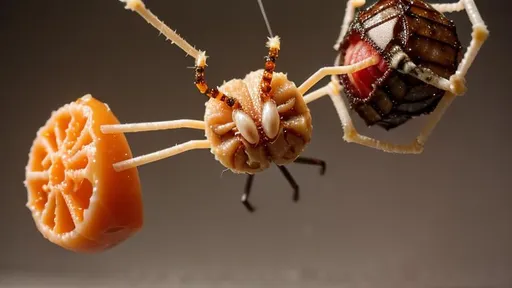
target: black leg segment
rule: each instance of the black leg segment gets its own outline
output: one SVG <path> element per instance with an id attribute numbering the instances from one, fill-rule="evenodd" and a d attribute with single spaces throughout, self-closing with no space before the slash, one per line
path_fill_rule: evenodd
<path id="1" fill-rule="evenodd" d="M 242 203 L 246 208 L 249 212 L 254 212 L 255 209 L 249 201 L 250 192 L 251 192 L 252 185 L 254 178 L 254 174 L 248 174 L 248 176 L 246 182 L 244 194 L 242 196 L 241 201 Z"/>
<path id="2" fill-rule="evenodd" d="M 254 212 L 255 210 L 254 206 L 250 203 L 249 199 L 252 188 L 254 178 L 255 174 L 248 174 L 247 178 L 244 192 L 241 198 L 242 203 L 249 212 Z M 295 202 L 299 201 L 300 195 L 299 190 L 299 186 L 289 171 L 285 166 L 276 165 L 279 169 L 283 175 L 292 187 L 294 191 L 293 192 L 293 201 Z M 314 158 L 304 157 L 298 157 L 293 163 L 319 166 L 321 170 L 319 174 L 324 175 L 326 170 L 326 162 L 322 160 Z"/>
<path id="3" fill-rule="evenodd" d="M 283 174 L 294 190 L 293 197 L 293 199 L 296 203 L 299 199 L 299 187 L 298 185 L 286 167 L 284 166 L 277 165 L 280 170 Z"/>
<path id="4" fill-rule="evenodd" d="M 294 162 L 294 163 L 303 164 L 320 166 L 321 169 L 320 174 L 323 175 L 325 174 L 326 168 L 326 162 L 322 160 L 314 158 L 304 157 L 298 157 Z"/>

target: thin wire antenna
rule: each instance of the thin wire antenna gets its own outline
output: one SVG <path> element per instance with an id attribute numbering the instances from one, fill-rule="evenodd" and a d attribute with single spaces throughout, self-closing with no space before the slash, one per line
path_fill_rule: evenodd
<path id="1" fill-rule="evenodd" d="M 262 0 L 257 0 L 262 14 L 266 25 L 269 33 L 270 37 L 274 37 L 271 29 L 270 24 L 268 19 L 263 5 Z"/>

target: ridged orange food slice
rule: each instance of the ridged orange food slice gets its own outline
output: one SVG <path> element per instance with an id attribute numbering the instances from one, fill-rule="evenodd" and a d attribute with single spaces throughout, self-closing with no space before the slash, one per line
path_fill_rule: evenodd
<path id="1" fill-rule="evenodd" d="M 131 149 L 123 134 L 102 134 L 99 127 L 104 124 L 120 124 L 107 105 L 97 100 L 89 94 L 55 110 L 44 126 L 39 129 L 30 150 L 25 182 L 28 193 L 27 206 L 31 212 L 37 228 L 46 239 L 64 248 L 77 252 L 101 252 L 124 241 L 140 230 L 143 224 L 143 206 L 139 176 L 136 168 L 118 172 L 113 169 L 113 164 L 132 157 Z"/>

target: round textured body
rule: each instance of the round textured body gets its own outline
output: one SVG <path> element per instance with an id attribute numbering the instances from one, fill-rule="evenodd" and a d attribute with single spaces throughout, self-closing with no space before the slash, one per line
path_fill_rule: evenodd
<path id="1" fill-rule="evenodd" d="M 260 83 L 263 73 L 263 69 L 249 73 L 244 79 L 233 79 L 218 88 L 221 92 L 234 98 L 240 102 L 242 111 L 251 118 L 259 134 L 259 141 L 254 144 L 249 143 L 241 134 L 233 119 L 233 109 L 224 103 L 214 99 L 207 100 L 204 119 L 206 124 L 206 136 L 211 144 L 211 151 L 220 163 L 235 173 L 248 173 L 252 174 L 263 170 L 269 167 L 271 163 L 283 165 L 294 161 L 302 152 L 311 139 L 312 128 L 310 111 L 294 83 L 288 80 L 285 74 L 274 72 L 271 84 L 272 98 L 277 106 L 280 124 L 277 136 L 271 140 L 266 137 L 262 125 L 262 115 L 263 105 L 260 95 Z"/>
<path id="2" fill-rule="evenodd" d="M 420 67 L 428 68 L 441 77 L 448 78 L 455 73 L 463 55 L 461 44 L 458 38 L 454 23 L 427 3 L 417 0 L 380 0 L 368 8 L 357 13 L 338 49 L 340 54 L 338 65 L 345 65 L 352 64 L 374 55 L 380 55 L 381 63 L 349 75 L 338 75 L 340 83 L 344 87 L 352 109 L 356 111 L 365 121 L 368 126 L 378 125 L 386 129 L 392 129 L 406 122 L 414 117 L 432 112 L 446 92 L 426 83 L 410 75 L 404 74 L 391 67 L 392 48 L 398 46 L 405 52 L 413 63 Z"/>

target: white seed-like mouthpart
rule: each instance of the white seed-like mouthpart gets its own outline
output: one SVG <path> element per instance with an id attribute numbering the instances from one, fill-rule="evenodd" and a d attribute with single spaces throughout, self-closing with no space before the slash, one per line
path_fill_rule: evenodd
<path id="1" fill-rule="evenodd" d="M 277 135 L 279 131 L 280 125 L 280 117 L 276 105 L 274 101 L 268 101 L 264 103 L 262 111 L 262 126 L 265 133 L 270 139 L 274 139 Z"/>
<path id="2" fill-rule="evenodd" d="M 253 120 L 249 115 L 244 112 L 240 110 L 234 110 L 232 116 L 234 124 L 235 123 L 238 130 L 245 139 L 247 141 L 252 144 L 257 144 L 259 141 L 259 136 L 257 128 Z"/>

